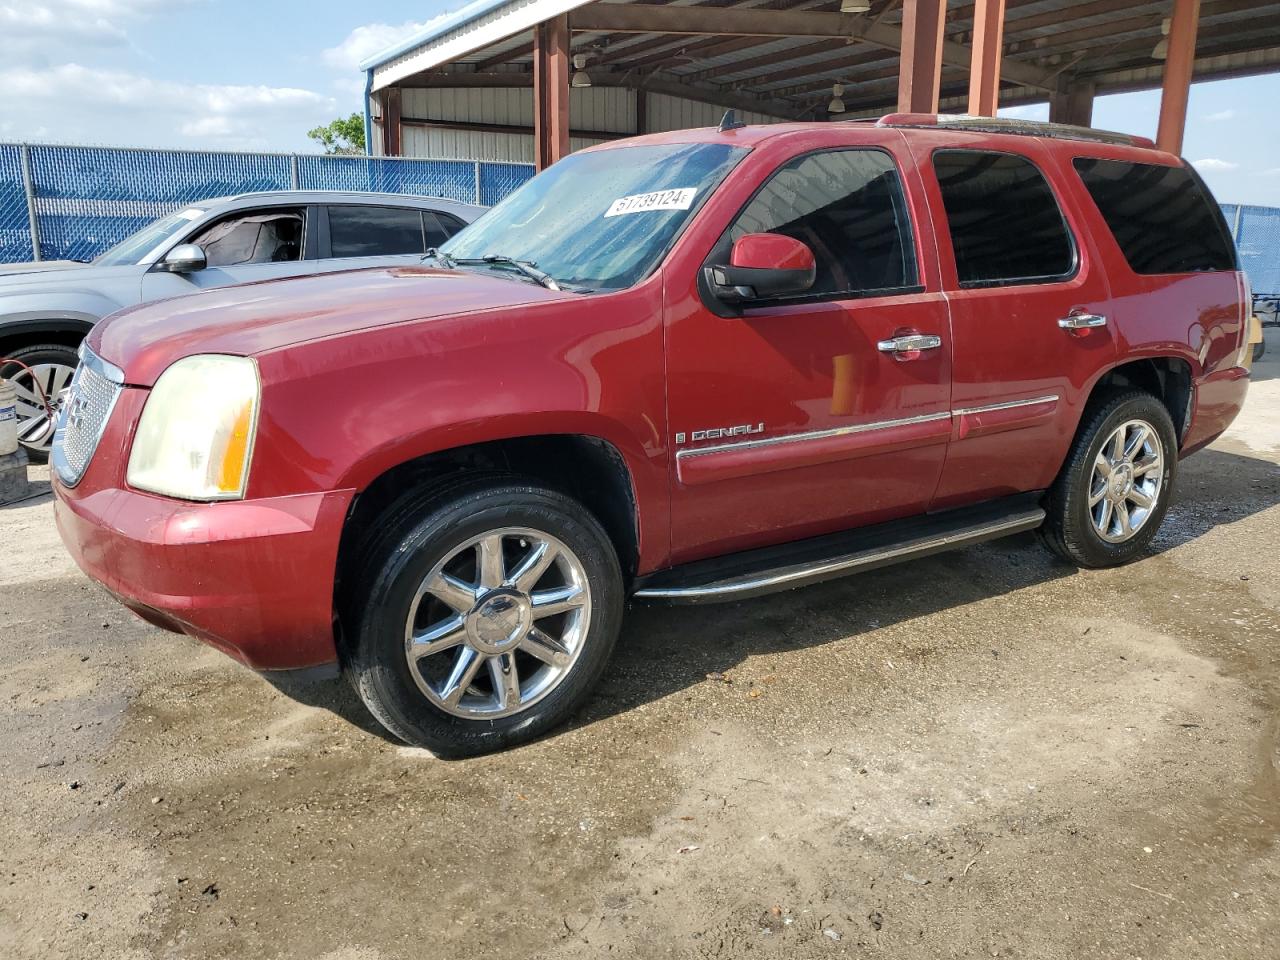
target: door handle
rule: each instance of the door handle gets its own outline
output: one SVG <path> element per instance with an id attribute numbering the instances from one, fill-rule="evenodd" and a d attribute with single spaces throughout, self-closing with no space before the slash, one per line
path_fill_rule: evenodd
<path id="1" fill-rule="evenodd" d="M 1069 316 L 1058 320 L 1058 327 L 1069 330 L 1081 330 L 1097 328 L 1106 326 L 1108 322 L 1106 316 L 1084 313 Z"/>
<path id="2" fill-rule="evenodd" d="M 912 334 L 879 341 L 876 348 L 882 353 L 898 354 L 917 353 L 921 351 L 941 348 L 942 341 L 940 336 L 932 335 Z"/>

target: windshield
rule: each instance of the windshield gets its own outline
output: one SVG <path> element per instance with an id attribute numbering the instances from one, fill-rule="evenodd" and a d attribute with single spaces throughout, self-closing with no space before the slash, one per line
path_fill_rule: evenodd
<path id="1" fill-rule="evenodd" d="M 626 147 L 572 155 L 550 167 L 441 247 L 441 251 L 459 262 L 497 256 L 530 263 L 565 287 L 610 291 L 629 287 L 647 276 L 667 253 L 681 229 L 746 151 L 723 144 L 700 143 Z"/>
<path id="2" fill-rule="evenodd" d="M 110 248 L 96 258 L 93 262 L 100 265 L 129 265 L 136 264 L 156 247 L 177 236 L 193 221 L 204 214 L 205 210 L 197 208 L 186 208 L 156 221 Z"/>

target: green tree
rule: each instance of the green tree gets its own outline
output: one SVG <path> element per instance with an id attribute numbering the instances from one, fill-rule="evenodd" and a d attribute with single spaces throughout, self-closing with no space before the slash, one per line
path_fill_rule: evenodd
<path id="1" fill-rule="evenodd" d="M 327 154 L 363 154 L 365 150 L 365 133 L 363 117 L 358 113 L 352 113 L 349 117 L 336 119 L 324 126 L 320 126 L 308 131 L 308 137 L 319 143 Z"/>

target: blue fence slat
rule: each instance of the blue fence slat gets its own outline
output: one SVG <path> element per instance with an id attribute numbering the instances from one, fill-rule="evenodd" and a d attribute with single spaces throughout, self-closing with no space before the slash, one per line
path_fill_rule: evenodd
<path id="1" fill-rule="evenodd" d="M 535 175 L 534 166 L 526 164 L 489 162 L 480 164 L 480 202 L 487 206 L 493 206 Z"/>
<path id="2" fill-rule="evenodd" d="M 28 210 L 22 181 L 21 160 L 21 148 L 16 145 L 0 144 L 0 263 L 24 262 L 31 260 L 33 255 L 28 216 Z"/>
<path id="3" fill-rule="evenodd" d="M 298 189 L 367 191 L 444 197 L 493 205 L 533 175 L 532 165 L 449 160 L 198 152 L 70 146 L 30 146 L 30 160 L 43 259 L 90 259 L 157 218 L 192 202 L 231 194 L 291 188 L 295 162 Z M 0 144 L 0 262 L 22 262 L 33 258 L 19 144 Z"/>
<path id="4" fill-rule="evenodd" d="M 1223 211 L 1233 232 L 1242 265 L 1249 278 L 1252 289 L 1259 294 L 1280 295 L 1280 209 L 1247 205 L 1223 205 Z"/>

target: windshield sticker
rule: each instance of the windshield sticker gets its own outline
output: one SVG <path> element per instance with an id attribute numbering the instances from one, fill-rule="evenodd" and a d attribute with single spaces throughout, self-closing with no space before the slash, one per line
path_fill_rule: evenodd
<path id="1" fill-rule="evenodd" d="M 622 215 L 657 210 L 690 210 L 698 188 L 677 188 L 665 190 L 622 197 L 614 201 L 603 216 L 607 218 Z"/>

